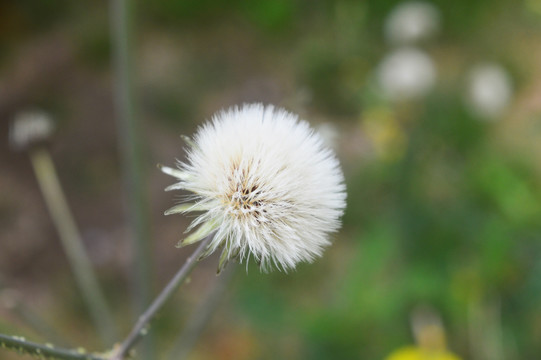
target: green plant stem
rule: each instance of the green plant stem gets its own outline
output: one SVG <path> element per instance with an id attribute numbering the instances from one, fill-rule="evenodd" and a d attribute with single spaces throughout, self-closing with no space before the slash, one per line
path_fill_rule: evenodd
<path id="1" fill-rule="evenodd" d="M 165 287 L 145 312 L 141 315 L 130 333 L 115 352 L 111 359 L 112 360 L 123 360 L 130 350 L 147 332 L 146 328 L 148 324 L 165 303 L 186 279 L 195 266 L 197 265 L 199 256 L 201 255 L 210 241 L 211 236 L 206 237 L 198 247 L 190 256 L 168 284 Z"/>
<path id="2" fill-rule="evenodd" d="M 21 354 L 27 354 L 35 356 L 41 359 L 76 360 L 105 360 L 106 358 L 98 355 L 86 353 L 84 349 L 71 350 L 59 348 L 56 348 L 50 344 L 40 344 L 28 341 L 21 337 L 4 335 L 5 334 L 0 334 L 0 347 L 6 349 L 18 352 Z"/>
<path id="3" fill-rule="evenodd" d="M 149 207 L 145 194 L 146 185 L 142 166 L 143 152 L 140 140 L 140 124 L 135 107 L 133 88 L 133 61 L 134 55 L 132 49 L 132 9 L 134 2 L 127 0 L 110 0 L 110 7 L 111 18 L 110 22 L 113 54 L 114 76 L 114 98 L 120 150 L 125 188 L 126 206 L 128 217 L 132 233 L 134 255 L 133 266 L 135 277 L 135 313 L 139 314 L 147 307 L 151 300 L 152 288 L 152 251 L 150 239 Z"/>
<path id="4" fill-rule="evenodd" d="M 112 316 L 89 259 L 83 245 L 82 239 L 63 192 L 51 157 L 48 151 L 42 147 L 30 151 L 30 157 L 37 179 L 53 221 L 59 234 L 60 239 L 84 301 L 88 308 L 92 319 L 100 335 L 105 346 L 109 346 L 115 337 L 115 330 Z"/>

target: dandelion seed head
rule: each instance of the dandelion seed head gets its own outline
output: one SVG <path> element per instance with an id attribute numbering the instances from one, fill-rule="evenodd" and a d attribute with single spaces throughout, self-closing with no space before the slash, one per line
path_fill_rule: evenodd
<path id="1" fill-rule="evenodd" d="M 398 4 L 391 12 L 385 22 L 385 36 L 390 43 L 397 44 L 411 44 L 429 38 L 438 32 L 440 25 L 440 14 L 438 8 L 430 3 L 422 1 L 408 1 Z"/>
<path id="2" fill-rule="evenodd" d="M 188 226 L 192 233 L 181 244 L 193 243 L 214 232 L 207 255 L 222 247 L 221 266 L 234 257 L 242 262 L 252 256 L 265 271 L 273 267 L 284 270 L 292 269 L 300 262 L 309 262 L 320 256 L 323 250 L 329 243 L 328 235 L 339 228 L 346 197 L 343 175 L 334 153 L 324 146 L 322 138 L 309 127 L 308 123 L 282 109 L 256 104 L 252 104 L 219 112 L 210 121 L 200 127 L 193 139 L 193 144 L 188 148 L 186 161 L 178 163 L 178 169 L 162 168 L 164 172 L 176 177 L 180 181 L 169 188 L 188 190 L 193 203 L 183 204 L 170 209 L 168 213 L 196 211 L 203 212 Z"/>
<path id="3" fill-rule="evenodd" d="M 11 146 L 17 150 L 25 149 L 30 146 L 48 139 L 54 130 L 54 126 L 53 122 L 47 113 L 40 111 L 26 111 L 17 114 L 15 117 L 10 129 L 9 138 Z"/>
<path id="4" fill-rule="evenodd" d="M 505 113 L 512 99 L 513 93 L 513 88 L 511 79 L 507 71 L 501 65 L 489 63 L 477 66 L 469 73 L 467 97 L 466 101 L 473 113 L 488 121 L 497 119 Z"/>
<path id="5" fill-rule="evenodd" d="M 431 58 L 425 53 L 412 47 L 404 47 L 393 51 L 384 58 L 377 71 L 377 75 L 380 86 L 385 96 L 391 100 L 396 101 L 400 101 L 416 99 L 423 97 L 431 90 L 435 83 L 436 79 L 436 68 Z"/>

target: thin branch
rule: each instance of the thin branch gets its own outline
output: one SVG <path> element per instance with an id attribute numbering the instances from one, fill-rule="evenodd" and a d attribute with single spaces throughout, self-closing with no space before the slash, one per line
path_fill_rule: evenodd
<path id="1" fill-rule="evenodd" d="M 199 257 L 204 251 L 211 239 L 212 235 L 204 239 L 198 247 L 186 261 L 173 278 L 166 286 L 145 312 L 139 318 L 131 332 L 118 348 L 110 360 L 121 360 L 125 358 L 132 347 L 136 345 L 139 340 L 147 333 L 146 328 L 149 323 L 164 304 L 185 280 L 196 265 Z"/>
<path id="2" fill-rule="evenodd" d="M 148 201 L 145 195 L 146 188 L 143 164 L 144 152 L 141 140 L 141 124 L 137 115 L 133 81 L 133 60 L 135 56 L 132 49 L 132 40 L 131 9 L 134 5 L 134 1 L 124 0 L 110 0 L 111 24 L 111 36 L 113 44 L 114 88 L 114 101 L 124 182 L 125 186 L 126 207 L 132 232 L 133 246 L 135 251 L 134 270 L 136 275 L 137 299 L 137 313 L 145 309 L 151 301 L 152 291 L 151 285 L 152 281 L 150 236 L 149 211 Z"/>
<path id="3" fill-rule="evenodd" d="M 71 350 L 59 348 L 55 348 L 52 344 L 40 344 L 28 341 L 21 337 L 4 335 L 5 334 L 0 334 L 0 347 L 9 350 L 15 351 L 21 354 L 27 354 L 35 356 L 41 359 L 68 360 L 106 360 L 106 358 L 99 355 L 87 353 L 84 349 Z"/>
<path id="4" fill-rule="evenodd" d="M 50 153 L 43 147 L 30 150 L 29 155 L 40 187 L 50 214 L 58 232 L 62 244 L 83 299 L 89 309 L 91 317 L 102 339 L 104 345 L 109 346 L 111 341 L 115 336 L 115 328 L 111 312 L 109 308 L 83 244 L 82 238 L 76 224 L 59 181 Z"/>
<path id="5" fill-rule="evenodd" d="M 136 56 L 134 52 L 133 39 L 134 32 L 133 19 L 135 1 L 125 0 L 110 0 L 110 32 L 112 43 L 112 56 L 114 75 L 114 93 L 113 97 L 115 109 L 119 146 L 125 190 L 125 206 L 131 230 L 132 247 L 134 252 L 134 257 L 132 266 L 135 279 L 134 284 L 135 314 L 139 314 L 146 309 L 152 299 L 152 251 L 150 237 L 150 216 L 148 200 L 146 196 L 146 178 L 144 172 L 144 151 L 141 139 L 141 124 L 140 119 L 137 115 L 134 86 L 134 60 Z M 153 358 L 154 347 L 152 338 L 148 336 L 145 340 L 145 358 Z"/>

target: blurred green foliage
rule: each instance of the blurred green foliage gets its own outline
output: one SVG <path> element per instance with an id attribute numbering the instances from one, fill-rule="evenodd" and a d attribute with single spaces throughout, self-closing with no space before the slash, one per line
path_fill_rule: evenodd
<path id="1" fill-rule="evenodd" d="M 280 73 L 294 91 L 307 89 L 310 96 L 302 106 L 309 113 L 336 123 L 342 129 L 340 151 L 346 165 L 348 205 L 344 220 L 344 230 L 334 237 L 334 245 L 313 265 L 304 265 L 294 274 L 261 274 L 252 263 L 249 273 L 237 277 L 231 303 L 224 312 L 229 322 L 217 332 L 247 324 L 259 349 L 252 358 L 355 359 L 381 359 L 395 349 L 413 341 L 409 327 L 409 313 L 418 304 L 430 304 L 442 315 L 451 348 L 465 359 L 480 359 L 471 347 L 492 345 L 472 343 L 469 332 L 473 305 L 485 309 L 494 303 L 500 304 L 499 322 L 505 359 L 535 359 L 541 352 L 541 179 L 536 163 L 539 153 L 527 158 L 499 138 L 498 125 L 512 120 L 504 116 L 499 122 L 488 122 L 469 111 L 463 100 L 464 92 L 460 78 L 478 59 L 502 60 L 511 71 L 517 90 L 539 71 L 527 67 L 526 54 L 516 50 L 524 32 L 540 41 L 540 26 L 524 20 L 533 14 L 522 0 L 433 0 L 442 15 L 442 28 L 437 38 L 420 45 L 435 59 L 441 81 L 425 98 L 396 105 L 382 98 L 375 84 L 375 72 L 379 61 L 390 49 L 383 36 L 384 20 L 399 0 L 266 0 L 256 1 L 234 0 L 139 1 L 136 17 L 140 37 L 160 30 L 182 44 L 184 68 L 169 76 L 179 78 L 177 86 L 154 84 L 140 86 L 142 111 L 170 132 L 182 133 L 216 109 L 202 109 L 206 98 L 221 91 L 235 93 L 227 84 L 239 85 L 258 71 L 269 77 Z M 68 28 L 87 16 L 80 8 L 63 2 L 20 1 L 8 8 L 25 21 L 9 28 L 13 34 L 39 32 L 55 23 Z M 100 8 L 94 19 L 74 32 L 81 64 L 97 72 L 106 72 L 110 54 L 105 4 L 85 3 L 90 8 Z M 388 157 L 349 151 L 347 141 L 367 141 L 366 126 L 372 114 L 382 113 L 403 142 Z M 159 332 L 167 333 L 174 325 L 157 326 Z M 224 102 L 240 98 L 223 96 Z M 211 334 L 201 340 L 212 342 Z"/>

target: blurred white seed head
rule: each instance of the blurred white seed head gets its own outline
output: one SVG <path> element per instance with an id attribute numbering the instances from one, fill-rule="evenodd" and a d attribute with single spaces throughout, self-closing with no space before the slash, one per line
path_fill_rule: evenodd
<path id="1" fill-rule="evenodd" d="M 11 145 L 14 149 L 19 150 L 24 149 L 34 144 L 47 140 L 54 130 L 54 125 L 48 114 L 42 111 L 25 111 L 17 114 L 11 125 L 9 136 Z"/>
<path id="2" fill-rule="evenodd" d="M 507 108 L 511 100 L 513 91 L 511 79 L 505 69 L 498 65 L 494 64 L 487 64 L 477 66 L 470 72 L 468 80 L 467 102 L 473 112 L 477 115 L 488 120 L 494 120 L 503 114 Z"/>
<path id="3" fill-rule="evenodd" d="M 393 44 L 409 44 L 429 38 L 438 32 L 440 25 L 440 14 L 437 8 L 433 5 L 429 3 L 420 1 L 404 2 L 396 6 L 387 17 L 384 30 L 386 39 Z"/>
<path id="4" fill-rule="evenodd" d="M 165 214 L 192 212 L 201 212 L 187 229 L 193 233 L 180 242 L 179 246 L 195 243 L 213 232 L 213 238 L 203 256 L 207 256 L 219 248 L 223 248 L 218 271 L 232 258 L 248 262 L 250 256 L 254 257 L 264 271 L 274 267 L 284 270 L 294 269 L 298 262 L 310 262 L 321 255 L 324 249 L 329 243 L 328 234 L 340 228 L 340 218 L 344 210 L 346 195 L 343 175 L 334 153 L 324 145 L 322 138 L 309 127 L 308 123 L 285 110 L 259 104 L 250 104 L 215 113 L 211 121 L 200 127 L 192 140 L 188 139 L 187 160 L 179 163 L 177 169 L 162 167 L 163 172 L 174 177 L 179 181 L 165 190 L 183 189 L 192 193 L 185 202 L 168 210 Z"/>
<path id="5" fill-rule="evenodd" d="M 424 96 L 434 85 L 436 78 L 436 70 L 433 61 L 428 55 L 421 51 L 413 48 L 402 48 L 392 52 L 384 58 L 377 70 L 377 76 L 379 84 L 385 96 L 390 99 L 396 101 L 415 99 Z"/>

